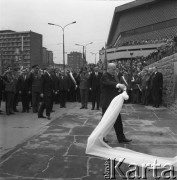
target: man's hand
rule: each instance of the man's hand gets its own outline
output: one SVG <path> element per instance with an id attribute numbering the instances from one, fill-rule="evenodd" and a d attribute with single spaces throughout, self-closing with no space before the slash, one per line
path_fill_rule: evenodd
<path id="1" fill-rule="evenodd" d="M 126 86 L 123 84 L 119 84 L 119 82 L 116 86 L 116 88 L 119 88 L 124 91 L 125 89 L 126 91 Z"/>
<path id="2" fill-rule="evenodd" d="M 42 94 L 41 92 L 40 97 L 43 98 L 44 96 L 43 92 Z"/>
<path id="3" fill-rule="evenodd" d="M 89 88 L 91 92 L 92 89 L 93 88 Z"/>

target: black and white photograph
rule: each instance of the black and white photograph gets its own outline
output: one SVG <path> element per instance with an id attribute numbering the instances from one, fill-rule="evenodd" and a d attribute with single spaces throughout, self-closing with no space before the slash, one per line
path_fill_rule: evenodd
<path id="1" fill-rule="evenodd" d="M 158 179 L 177 179 L 177 173 L 177 0 L 171 0 L 0 0 L 0 180 L 66 180 L 143 179 L 153 180 Z"/>

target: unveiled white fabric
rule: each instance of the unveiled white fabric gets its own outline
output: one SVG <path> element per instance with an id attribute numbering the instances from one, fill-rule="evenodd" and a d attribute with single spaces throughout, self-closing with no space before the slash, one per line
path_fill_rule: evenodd
<path id="1" fill-rule="evenodd" d="M 173 158 L 171 158 L 159 157 L 142 153 L 137 152 L 129 149 L 119 147 L 113 148 L 111 147 L 103 141 L 103 137 L 104 137 L 109 133 L 115 122 L 119 113 L 121 111 L 124 100 L 128 99 L 128 96 L 125 90 L 123 93 L 119 95 L 114 98 L 109 106 L 106 111 L 100 122 L 89 137 L 87 142 L 86 153 L 87 154 L 93 155 L 101 157 L 108 159 L 115 159 L 118 161 L 125 158 L 124 162 L 128 164 L 135 164 L 138 166 L 143 166 L 143 164 L 154 164 L 155 161 L 163 167 L 164 167 L 165 164 L 169 164 L 174 166 L 174 167 L 177 172 L 177 156 Z"/>

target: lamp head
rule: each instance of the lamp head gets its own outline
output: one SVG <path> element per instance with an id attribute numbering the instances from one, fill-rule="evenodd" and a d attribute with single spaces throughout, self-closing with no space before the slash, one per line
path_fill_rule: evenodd
<path id="1" fill-rule="evenodd" d="M 56 24 L 50 23 L 47 24 L 51 25 L 55 25 Z"/>

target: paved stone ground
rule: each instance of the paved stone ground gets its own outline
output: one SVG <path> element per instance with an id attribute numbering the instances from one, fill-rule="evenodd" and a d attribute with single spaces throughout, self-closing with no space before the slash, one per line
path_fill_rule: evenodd
<path id="1" fill-rule="evenodd" d="M 99 122 L 101 118 L 101 111 L 96 111 L 98 110 L 90 111 L 90 105 L 88 110 L 79 110 L 80 104 L 78 103 L 69 103 L 66 112 L 60 117 L 56 118 L 46 125 L 46 130 L 40 134 L 34 136 L 16 147 L 8 153 L 3 155 L 0 160 L 0 179 L 46 179 L 69 180 L 104 180 L 105 165 L 104 167 L 105 160 L 101 158 L 90 156 L 85 154 L 87 139 Z M 124 130 L 127 137 L 133 139 L 132 143 L 128 145 L 126 144 L 118 144 L 113 129 L 108 136 L 109 144 L 114 147 L 119 146 L 131 149 L 136 151 L 159 156 L 170 157 L 177 156 L 177 115 L 164 108 L 155 109 L 149 106 L 147 107 L 139 105 L 125 104 L 122 110 L 122 117 L 124 125 Z M 129 169 L 125 163 L 121 168 L 124 172 Z M 152 172 L 147 172 L 148 179 L 154 179 L 152 176 Z M 116 179 L 123 179 L 117 174 L 115 174 Z"/>

